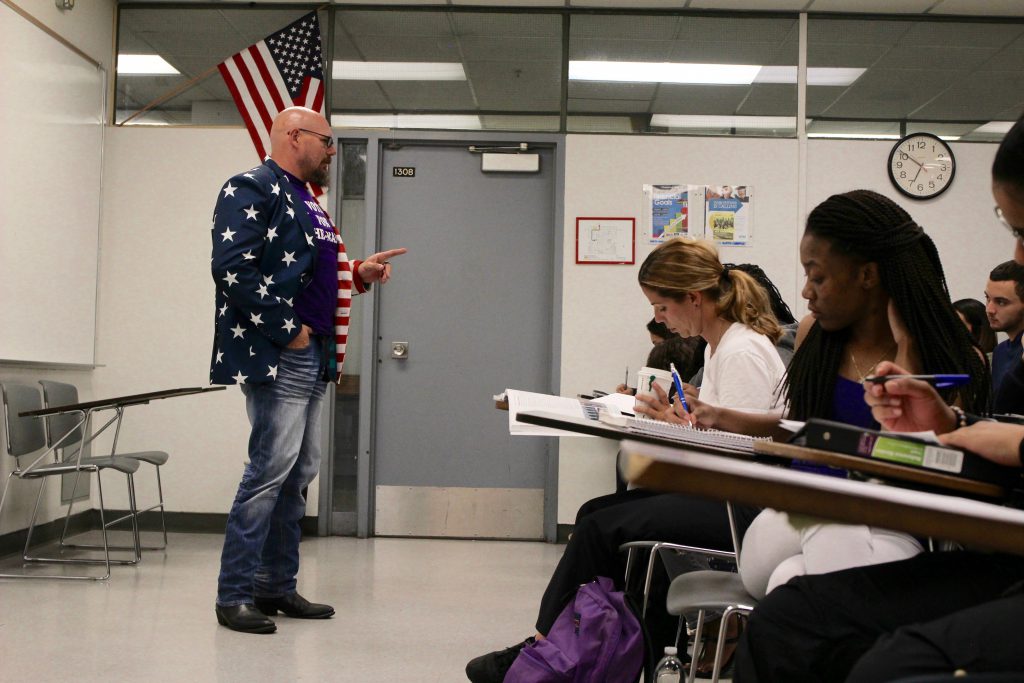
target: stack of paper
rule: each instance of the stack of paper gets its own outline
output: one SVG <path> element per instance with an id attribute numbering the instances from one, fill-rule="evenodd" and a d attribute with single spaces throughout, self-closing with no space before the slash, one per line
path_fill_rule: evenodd
<path id="1" fill-rule="evenodd" d="M 585 409 L 579 399 L 556 396 L 510 389 L 506 389 L 505 393 L 509 404 L 509 431 L 511 435 L 558 436 L 586 437 L 587 435 L 529 424 L 520 422 L 516 419 L 519 412 L 528 411 L 541 411 L 565 416 L 578 419 L 586 419 Z"/>

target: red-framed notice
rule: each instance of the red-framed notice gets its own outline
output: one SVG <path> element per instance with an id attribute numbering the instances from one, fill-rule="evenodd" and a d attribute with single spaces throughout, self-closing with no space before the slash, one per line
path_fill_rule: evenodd
<path id="1" fill-rule="evenodd" d="M 635 217 L 576 217 L 576 264 L 635 264 Z"/>

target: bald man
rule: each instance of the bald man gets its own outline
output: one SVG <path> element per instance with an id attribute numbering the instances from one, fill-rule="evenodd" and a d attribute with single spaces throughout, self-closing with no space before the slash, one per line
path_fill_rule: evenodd
<path id="1" fill-rule="evenodd" d="M 389 259 L 406 251 L 399 249 L 376 253 L 362 261 L 348 259 L 338 231 L 305 184 L 327 185 L 332 157 L 336 154 L 332 130 L 325 117 L 310 109 L 295 107 L 280 112 L 271 126 L 271 157 L 258 167 L 231 178 L 220 190 L 213 218 L 212 274 L 216 287 L 216 328 L 210 375 L 211 384 L 240 384 L 251 426 L 247 462 L 227 521 L 216 603 L 217 622 L 231 629 L 249 633 L 273 633 L 277 626 L 270 617 L 280 612 L 292 618 L 325 619 L 336 613 L 330 605 L 310 603 L 296 589 L 299 564 L 300 521 L 306 509 L 304 491 L 320 469 L 320 412 L 326 384 L 340 376 L 348 327 L 351 294 L 367 292 L 372 282 L 386 282 L 391 275 Z"/>

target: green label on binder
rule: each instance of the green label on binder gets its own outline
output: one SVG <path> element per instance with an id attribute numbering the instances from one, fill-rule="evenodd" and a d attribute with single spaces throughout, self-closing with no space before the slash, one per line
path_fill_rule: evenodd
<path id="1" fill-rule="evenodd" d="M 961 473 L 963 461 L 963 453 L 954 449 L 940 447 L 921 442 L 912 442 L 901 439 L 880 436 L 876 441 L 871 453 L 872 457 L 902 464 L 957 473 Z"/>

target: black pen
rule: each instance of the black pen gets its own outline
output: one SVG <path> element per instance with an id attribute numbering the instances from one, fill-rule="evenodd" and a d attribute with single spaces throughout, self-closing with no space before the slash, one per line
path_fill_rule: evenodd
<path id="1" fill-rule="evenodd" d="M 933 385 L 937 388 L 945 388 L 967 384 L 970 380 L 970 375 L 966 374 L 935 374 L 931 375 L 925 374 L 893 374 L 881 376 L 869 376 L 864 378 L 864 382 L 880 383 L 884 383 L 890 380 L 899 379 L 914 379 L 924 381 Z"/>

